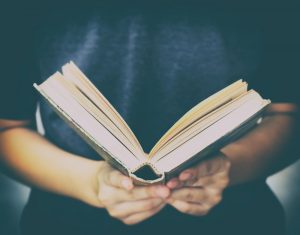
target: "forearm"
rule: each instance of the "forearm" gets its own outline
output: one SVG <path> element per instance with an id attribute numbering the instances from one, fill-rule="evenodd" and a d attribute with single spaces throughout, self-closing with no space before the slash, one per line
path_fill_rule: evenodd
<path id="1" fill-rule="evenodd" d="M 249 133 L 237 141 L 223 148 L 222 151 L 229 159 L 231 163 L 230 178 L 230 185 L 246 182 L 267 176 L 282 168 L 293 161 L 293 156 L 289 155 L 295 147 L 295 140 L 298 133 L 297 128 L 299 124 L 297 119 L 293 115 L 277 114 L 276 113 L 281 107 L 275 105 L 272 109 L 273 115 L 267 116 L 259 126 Z"/>
<path id="2" fill-rule="evenodd" d="M 96 177 L 93 177 L 100 168 L 101 162 L 89 160 L 72 154 L 62 150 L 51 143 L 37 133 L 26 128 L 13 128 L 0 133 L 0 159 L 1 163 L 9 172 L 12 176 L 30 185 L 59 194 L 85 201 L 85 202 L 97 205 L 97 198 L 91 186 L 97 182 L 90 182 Z"/>

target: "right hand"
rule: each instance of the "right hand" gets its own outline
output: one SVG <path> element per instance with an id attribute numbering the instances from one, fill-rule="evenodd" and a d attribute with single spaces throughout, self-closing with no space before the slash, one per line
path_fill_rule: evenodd
<path id="1" fill-rule="evenodd" d="M 165 205 L 166 198 L 170 195 L 170 191 L 167 187 L 162 185 L 142 186 L 134 186 L 131 179 L 113 168 L 105 162 L 102 163 L 97 176 L 97 185 L 95 185 L 97 189 L 98 199 L 101 207 L 105 207 L 110 215 L 120 220 L 126 224 L 136 224 L 152 216 L 162 209 Z"/>

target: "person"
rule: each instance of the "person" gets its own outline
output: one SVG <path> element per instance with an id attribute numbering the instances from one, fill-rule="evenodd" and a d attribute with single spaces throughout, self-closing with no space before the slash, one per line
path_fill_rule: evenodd
<path id="1" fill-rule="evenodd" d="M 22 216 L 21 226 L 22 234 L 177 234 L 284 234 L 284 216 L 281 206 L 265 182 L 266 177 L 292 162 L 296 153 L 295 140 L 298 133 L 297 104 L 297 93 L 293 82 L 287 79 L 294 77 L 293 58 L 288 49 L 284 52 L 280 46 L 289 46 L 282 37 L 274 37 L 280 29 L 273 27 L 289 22 L 288 13 L 285 21 L 278 23 L 276 8 L 273 12 L 268 8 L 200 1 L 144 2 L 127 1 L 123 2 L 114 1 L 82 2 L 78 5 L 66 1 L 58 3 L 54 1 L 45 6 L 18 6 L 4 12 L 1 62 L 2 78 L 1 82 L 0 147 L 1 165 L 5 172 L 32 187 L 31 194 Z M 68 127 L 36 93 L 32 87 L 33 82 L 40 83 L 70 60 L 74 61 L 88 76 L 120 113 L 140 140 L 144 150 L 148 152 L 161 135 L 182 115 L 200 101 L 242 76 L 266 98 L 271 98 L 273 102 L 269 107 L 261 124 L 236 141 L 226 146 L 215 156 L 184 171 L 164 185 L 135 186 L 129 178 L 111 167 Z M 37 102 L 45 132 L 44 136 L 37 132 L 34 119 Z M 290 53 L 288 57 L 282 57 L 282 53 Z M 286 88 L 282 91 L 283 81 Z"/>

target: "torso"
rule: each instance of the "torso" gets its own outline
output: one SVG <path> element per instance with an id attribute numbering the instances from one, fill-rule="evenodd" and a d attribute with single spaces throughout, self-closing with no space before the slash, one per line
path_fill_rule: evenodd
<path id="1" fill-rule="evenodd" d="M 76 63 L 121 114 L 137 136 L 147 153 L 162 134 L 179 118 L 194 105 L 225 86 L 242 77 L 250 81 L 258 78 L 256 73 L 262 54 L 263 33 L 247 12 L 233 13 L 228 10 L 215 10 L 199 6 L 181 7 L 177 5 L 160 7 L 156 6 L 148 7 L 119 8 L 111 7 L 75 10 L 71 9 L 48 13 L 37 35 L 37 53 L 41 74 L 41 80 L 44 80 L 57 70 L 65 63 L 72 60 Z M 33 220 L 40 220 L 39 224 L 53 228 L 52 223 L 70 228 L 74 226 L 77 230 L 88 231 L 95 227 L 106 234 L 121 230 L 123 234 L 132 234 L 133 230 L 110 218 L 104 210 L 91 208 L 76 201 L 33 189 L 32 195 L 23 217 L 23 228 L 29 227 Z M 63 149 L 93 159 L 101 158 L 57 116 L 45 102 L 41 101 L 41 115 L 47 138 Z M 201 224 L 206 230 L 213 221 L 222 221 L 220 215 L 225 216 L 228 211 L 225 201 L 209 219 L 192 217 L 181 214 L 169 207 L 151 220 L 135 227 L 135 232 L 142 233 L 161 231 L 160 225 L 168 231 L 176 223 L 188 224 L 192 228 Z M 180 232 L 180 226 L 175 227 L 173 233 Z M 229 200 L 231 204 L 234 193 L 230 193 Z M 251 198 L 251 194 L 244 193 L 246 198 Z M 245 198 L 239 198 L 236 203 L 242 202 Z M 38 218 L 38 214 L 43 214 L 44 218 Z"/>

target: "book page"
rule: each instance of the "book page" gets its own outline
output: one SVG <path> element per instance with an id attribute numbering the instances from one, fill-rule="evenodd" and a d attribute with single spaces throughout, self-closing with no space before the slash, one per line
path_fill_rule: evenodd
<path id="1" fill-rule="evenodd" d="M 201 102 L 190 110 L 175 123 L 163 136 L 156 144 L 152 149 L 149 154 L 149 159 L 167 142 L 171 139 L 182 130 L 186 128 L 193 123 L 208 113 L 227 103 L 236 98 L 247 91 L 247 83 L 242 81 L 243 80 L 238 80 L 238 81 L 230 85 L 218 92 Z"/>
<path id="2" fill-rule="evenodd" d="M 76 65 L 72 62 L 62 67 L 64 76 L 75 84 L 81 91 L 83 93 L 109 118 L 112 122 L 130 141 L 143 155 L 143 159 L 145 156 L 144 152 L 139 142 L 134 134 L 130 128 L 121 116 L 101 93 L 90 81 Z"/>
<path id="3" fill-rule="evenodd" d="M 207 147 L 211 145 L 224 136 L 237 128 L 245 121 L 258 112 L 268 104 L 268 101 L 261 99 L 251 99 L 238 108 L 222 118 L 206 129 L 188 141 L 181 145 L 176 149 L 165 156 L 156 162 L 155 163 L 156 168 L 163 172 L 168 172 L 187 161 L 192 157 L 198 154 Z"/>
<path id="4" fill-rule="evenodd" d="M 100 110 L 82 93 L 75 87 L 73 83 L 68 80 L 65 79 L 62 75 L 57 73 L 57 74 L 53 75 L 52 80 L 56 80 L 58 84 L 56 85 L 62 86 L 67 90 L 68 90 L 70 95 L 86 110 L 100 123 L 109 131 L 125 146 L 136 156 L 143 156 L 139 150 L 130 141 L 124 134 L 124 133 L 120 131 L 104 113 Z"/>
<path id="5" fill-rule="evenodd" d="M 242 94 L 241 96 L 236 99 L 232 101 L 203 117 L 186 128 L 180 132 L 170 140 L 166 144 L 160 148 L 152 158 L 154 162 L 162 158 L 169 153 L 174 150 L 187 141 L 192 138 L 196 135 L 213 125 L 213 124 L 241 106 L 246 102 L 252 99 L 256 99 L 260 100 L 262 99 L 257 92 L 251 90 L 246 93 Z"/>
<path id="6" fill-rule="evenodd" d="M 140 160 L 131 152 L 116 138 L 85 109 L 75 100 L 67 89 L 59 84 L 55 81 L 57 80 L 49 78 L 46 82 L 37 87 L 49 96 L 46 98 L 49 99 L 65 113 L 74 122 L 90 136 L 95 140 L 96 140 L 98 145 L 100 146 L 113 157 L 119 160 L 123 163 L 125 167 L 129 168 L 133 168 L 140 164 Z"/>

